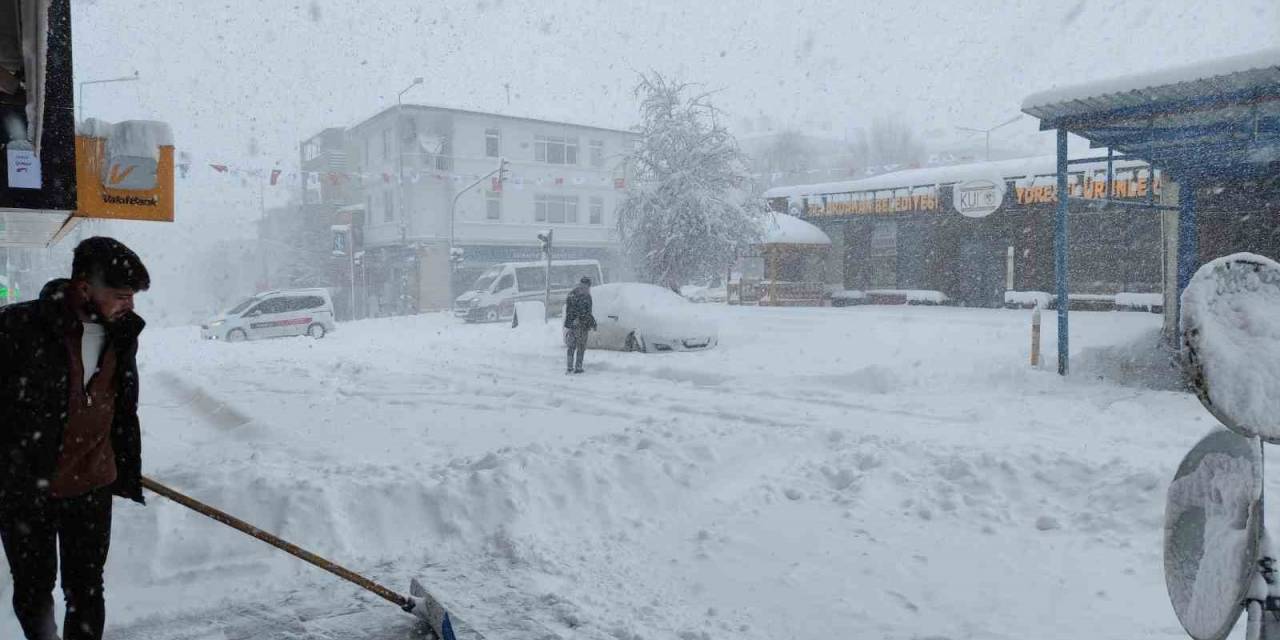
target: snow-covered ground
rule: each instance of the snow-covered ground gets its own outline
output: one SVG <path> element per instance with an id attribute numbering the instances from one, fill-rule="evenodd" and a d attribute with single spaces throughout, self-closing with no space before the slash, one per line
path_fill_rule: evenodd
<path id="1" fill-rule="evenodd" d="M 784 309 L 698 306 L 720 322 L 720 347 L 706 352 L 658 354 L 588 352 L 586 375 L 566 377 L 555 328 L 460 324 L 440 314 L 353 323 L 320 342 L 302 338 L 233 345 L 202 342 L 194 329 L 153 330 L 143 335 L 144 463 L 147 474 L 402 591 L 418 576 L 493 638 L 536 638 L 531 622 L 565 638 L 615 639 L 938 638 L 1182 638 L 1164 588 L 1160 542 L 1166 486 L 1184 452 L 1215 424 L 1191 394 L 1151 388 L 1172 377 L 1154 358 L 1127 359 L 1153 341 L 1160 317 L 1136 313 L 1072 313 L 1074 373 L 1068 380 L 1028 366 L 1030 312 L 918 307 Z M 118 501 L 108 578 L 109 638 L 413 638 L 412 619 L 357 588 L 154 496 L 146 508 Z M 0 638 L 21 637 L 6 605 L 0 608 Z M 1054 315 L 1044 314 L 1045 355 L 1054 354 Z M 0 602 L 7 603 L 11 589 L 4 574 Z"/>

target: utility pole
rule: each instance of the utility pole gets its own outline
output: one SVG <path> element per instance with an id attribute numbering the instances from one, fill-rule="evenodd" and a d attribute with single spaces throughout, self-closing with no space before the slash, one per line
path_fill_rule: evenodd
<path id="1" fill-rule="evenodd" d="M 393 131 L 396 142 L 396 162 L 397 172 L 396 181 L 400 212 L 400 234 L 402 246 L 407 246 L 408 218 L 410 212 L 405 195 L 404 183 L 403 150 L 402 96 L 415 87 L 423 83 L 423 77 L 415 77 L 411 83 L 397 94 L 397 107 Z M 402 301 L 406 293 L 402 285 L 400 297 Z M 367 212 L 370 216 L 373 212 Z M 421 270 L 420 264 L 417 268 Z"/>
<path id="2" fill-rule="evenodd" d="M 537 237 L 541 243 L 541 248 L 545 256 L 546 262 L 544 309 L 544 323 L 550 320 L 551 314 L 550 302 L 551 298 L 551 269 L 552 257 L 553 235 L 554 230 L 549 228 L 538 234 Z"/>
<path id="3" fill-rule="evenodd" d="M 990 161 L 990 138 L 991 132 L 1013 123 L 1022 118 L 1021 114 L 1002 123 L 986 129 L 963 127 L 956 126 L 956 129 L 969 132 L 981 133 L 985 135 L 986 160 Z"/>
<path id="4" fill-rule="evenodd" d="M 508 163 L 504 158 L 500 158 L 498 167 L 474 181 L 457 192 L 451 201 L 448 220 L 449 224 L 449 242 L 448 246 L 450 263 L 453 264 L 455 253 L 455 215 L 457 201 L 467 192 L 496 174 L 499 178 L 499 184 L 504 183 L 508 172 L 507 167 Z M 452 272 L 449 279 L 450 311 L 454 311 L 455 295 Z"/>

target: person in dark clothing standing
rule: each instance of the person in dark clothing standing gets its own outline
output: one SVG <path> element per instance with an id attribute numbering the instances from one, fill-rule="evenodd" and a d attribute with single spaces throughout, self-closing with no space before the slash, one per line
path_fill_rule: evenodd
<path id="1" fill-rule="evenodd" d="M 143 503 L 136 353 L 144 321 L 133 312 L 134 294 L 150 288 L 149 274 L 136 253 L 112 238 L 92 237 L 75 248 L 71 278 L 51 281 L 44 287 L 38 300 L 0 308 L 0 535 L 13 579 L 13 608 L 27 640 L 55 640 L 57 636 L 52 593 L 59 564 L 66 607 L 62 640 L 100 640 L 105 622 L 103 572 L 110 542 L 113 494 Z"/>
<path id="2" fill-rule="evenodd" d="M 578 285 L 567 295 L 564 316 L 565 341 L 567 348 L 567 362 L 566 373 L 583 373 L 583 360 L 586 347 L 588 332 L 596 328 L 596 322 L 592 314 L 592 299 L 590 293 L 591 279 L 583 276 Z"/>

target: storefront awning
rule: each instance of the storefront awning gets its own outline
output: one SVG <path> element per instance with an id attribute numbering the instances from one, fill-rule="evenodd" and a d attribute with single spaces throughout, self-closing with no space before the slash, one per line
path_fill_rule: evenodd
<path id="1" fill-rule="evenodd" d="M 75 220 L 68 212 L 6 210 L 0 212 L 0 247 L 27 248 L 44 248 L 54 243 L 68 230 L 72 227 Z"/>

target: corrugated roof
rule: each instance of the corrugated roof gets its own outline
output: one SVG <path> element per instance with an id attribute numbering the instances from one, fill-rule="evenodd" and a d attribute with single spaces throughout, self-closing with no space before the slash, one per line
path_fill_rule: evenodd
<path id="1" fill-rule="evenodd" d="M 763 198 L 796 197 L 809 195 L 890 190 L 952 184 L 974 179 L 1003 178 L 1007 180 L 1056 174 L 1056 158 L 1052 155 L 904 170 L 856 180 L 777 187 L 768 190 L 763 194 Z M 1147 163 L 1128 159 L 1116 158 L 1114 168 L 1118 170 L 1146 167 Z M 1105 162 L 1076 164 L 1072 166 L 1072 172 L 1097 171 L 1105 168 Z M 1096 152 L 1089 157 L 1097 157 Z"/>
<path id="2" fill-rule="evenodd" d="M 0 214 L 0 246 L 20 248 L 43 248 L 49 245 L 68 221 L 70 212 L 25 211 L 21 210 L 2 210 Z"/>
<path id="3" fill-rule="evenodd" d="M 1094 147 L 1108 147 L 1186 178 L 1236 178 L 1275 174 L 1280 163 L 1280 47 L 1151 73 L 1126 76 L 1038 93 L 1028 97 L 1023 104 L 1023 111 L 1041 120 L 1041 129 L 1064 129 L 1089 140 Z"/>

